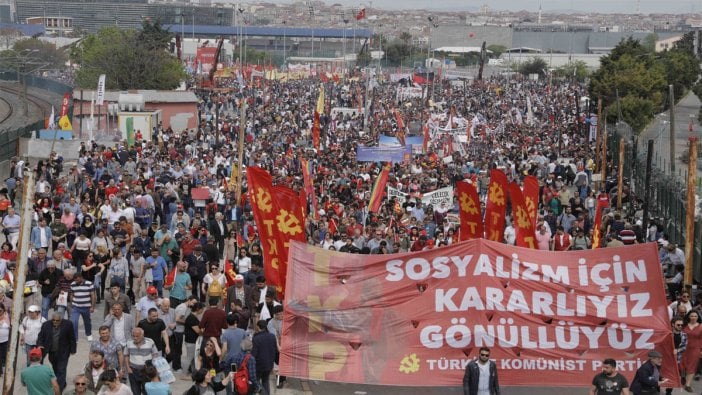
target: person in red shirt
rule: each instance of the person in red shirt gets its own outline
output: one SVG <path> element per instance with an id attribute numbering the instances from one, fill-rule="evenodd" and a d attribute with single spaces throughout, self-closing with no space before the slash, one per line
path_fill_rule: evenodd
<path id="1" fill-rule="evenodd" d="M 209 298 L 208 305 L 209 303 L 209 308 L 204 312 L 201 320 L 199 326 L 202 330 L 202 336 L 206 338 L 211 337 L 220 338 L 223 330 L 229 328 L 226 319 L 226 314 L 224 310 L 218 307 L 218 298 Z"/>
<path id="2" fill-rule="evenodd" d="M 553 236 L 552 249 L 554 251 L 566 251 L 570 249 L 572 242 L 571 238 L 569 234 L 565 232 L 563 226 L 558 226 L 556 234 Z"/>

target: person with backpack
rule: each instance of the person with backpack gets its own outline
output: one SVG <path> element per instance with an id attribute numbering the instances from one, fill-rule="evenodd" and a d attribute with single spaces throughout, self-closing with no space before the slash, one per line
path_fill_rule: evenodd
<path id="1" fill-rule="evenodd" d="M 251 353 L 254 345 L 250 339 L 246 338 L 241 341 L 241 351 L 228 358 L 223 363 L 228 367 L 235 363 L 237 372 L 234 375 L 232 387 L 227 386 L 227 394 L 248 395 L 262 391 L 257 378 L 256 367 L 257 363 L 255 358 Z"/>

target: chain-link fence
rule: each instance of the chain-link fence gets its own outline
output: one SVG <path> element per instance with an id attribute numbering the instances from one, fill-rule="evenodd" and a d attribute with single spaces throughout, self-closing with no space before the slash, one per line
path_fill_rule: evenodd
<path id="1" fill-rule="evenodd" d="M 677 170 L 675 174 L 671 174 L 669 170 L 669 157 L 660 151 L 668 148 L 654 143 L 654 151 L 650 181 L 650 193 L 649 218 L 658 218 L 657 222 L 665 226 L 663 230 L 668 236 L 669 241 L 678 245 L 683 249 L 687 238 L 686 229 L 687 199 L 687 165 L 676 166 Z M 625 138 L 624 176 L 628 179 L 633 196 L 637 199 L 645 200 L 646 159 L 648 142 L 637 139 L 628 125 L 621 123 L 617 125 L 608 125 L 608 150 L 615 166 L 619 167 L 619 144 L 620 138 Z M 693 251 L 693 278 L 696 283 L 702 283 L 702 219 L 699 215 L 695 220 Z M 695 188 L 698 195 L 700 194 L 701 173 L 698 169 L 698 177 Z M 634 215 L 633 209 L 629 208 L 629 214 Z"/>

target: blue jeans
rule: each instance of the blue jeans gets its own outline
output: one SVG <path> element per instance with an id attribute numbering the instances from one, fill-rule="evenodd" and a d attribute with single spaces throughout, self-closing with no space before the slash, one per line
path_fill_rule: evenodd
<path id="1" fill-rule="evenodd" d="M 27 368 L 30 364 L 29 356 L 29 352 L 34 348 L 38 346 L 34 345 L 25 344 L 24 347 L 26 355 L 27 362 L 26 363 Z M 43 357 L 42 359 L 42 365 L 43 363 Z"/>
<path id="2" fill-rule="evenodd" d="M 163 284 L 164 280 L 163 279 L 159 279 L 159 280 L 154 279 L 152 282 L 152 285 L 156 287 L 158 292 L 158 296 L 161 297 L 163 297 Z"/>
<path id="3" fill-rule="evenodd" d="M 90 307 L 79 307 L 73 306 L 71 313 L 71 320 L 73 324 L 75 337 L 75 338 L 79 340 L 78 333 L 79 318 L 83 317 L 84 324 L 85 328 L 86 336 L 90 336 L 92 328 L 91 326 Z"/>
<path id="4" fill-rule="evenodd" d="M 52 300 L 51 296 L 50 295 L 48 296 L 42 296 L 41 315 L 43 318 L 48 319 L 48 312 L 51 306 Z"/>

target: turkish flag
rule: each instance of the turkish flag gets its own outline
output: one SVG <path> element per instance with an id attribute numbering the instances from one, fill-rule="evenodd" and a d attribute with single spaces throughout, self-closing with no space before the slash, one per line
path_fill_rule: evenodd
<path id="1" fill-rule="evenodd" d="M 479 198 L 477 190 L 474 184 L 463 181 L 456 183 L 458 196 L 460 219 L 460 241 L 462 241 L 484 237 L 483 221 Z"/>
<path id="2" fill-rule="evenodd" d="M 167 287 L 171 287 L 174 284 L 177 273 L 177 265 L 174 265 L 174 266 L 171 270 L 166 276 L 164 280 L 164 287 L 169 288 Z"/>
<path id="3" fill-rule="evenodd" d="M 234 285 L 236 274 L 233 263 L 229 260 L 225 260 L 224 265 L 224 274 L 226 279 L 227 287 Z"/>

